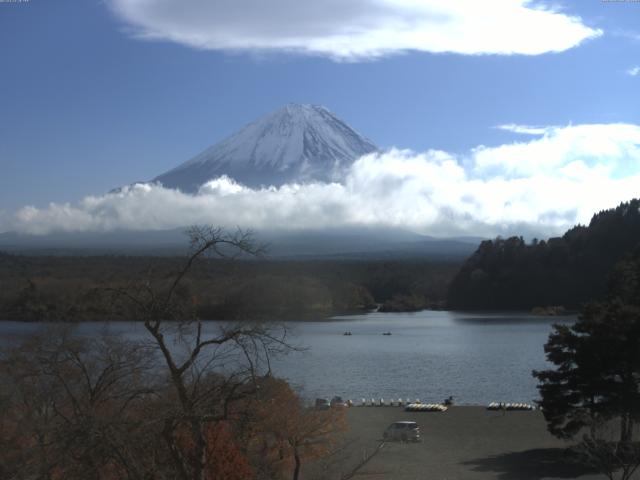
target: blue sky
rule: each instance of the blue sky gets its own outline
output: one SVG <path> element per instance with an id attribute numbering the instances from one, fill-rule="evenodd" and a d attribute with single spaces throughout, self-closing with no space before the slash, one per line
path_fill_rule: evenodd
<path id="1" fill-rule="evenodd" d="M 577 17 L 585 35 L 568 48 L 564 40 L 555 44 L 547 39 L 563 32 L 542 29 L 523 43 L 504 36 L 499 44 L 526 50 L 546 42 L 561 50 L 532 54 L 492 52 L 489 44 L 484 52 L 468 52 L 474 41 L 449 47 L 461 53 L 443 53 L 426 40 L 407 40 L 409 47 L 391 42 L 380 32 L 363 39 L 349 38 L 353 51 L 327 40 L 332 19 L 308 27 L 320 33 L 289 44 L 277 35 L 277 18 L 263 28 L 259 14 L 247 20 L 247 28 L 259 31 L 253 44 L 244 44 L 243 28 L 220 28 L 226 36 L 191 39 L 192 35 L 213 31 L 220 26 L 206 24 L 208 14 L 198 12 L 208 2 L 189 0 L 184 3 L 159 0 L 144 3 L 139 0 L 32 0 L 20 3 L 0 2 L 0 209 L 7 217 L 26 204 L 45 209 L 48 203 L 78 202 L 88 195 L 100 195 L 117 186 L 151 178 L 184 161 L 254 119 L 290 102 L 323 104 L 382 148 L 394 147 L 416 151 L 440 150 L 457 157 L 459 163 L 480 145 L 497 148 L 524 140 L 521 133 L 495 127 L 504 124 L 566 127 L 570 125 L 607 124 L 640 125 L 640 75 L 630 74 L 640 63 L 640 3 L 579 0 L 526 4 L 538 8 L 552 8 L 557 17 Z M 354 23 L 360 19 L 358 9 L 375 0 L 352 0 Z M 630 176 L 639 170 L 634 155 L 621 176 Z M 499 13 L 510 0 L 482 3 Z M 230 5 L 230 0 L 217 0 L 209 4 Z M 386 18 L 392 13 L 384 10 L 379 18 Z M 323 2 L 306 2 L 310 7 Z"/>

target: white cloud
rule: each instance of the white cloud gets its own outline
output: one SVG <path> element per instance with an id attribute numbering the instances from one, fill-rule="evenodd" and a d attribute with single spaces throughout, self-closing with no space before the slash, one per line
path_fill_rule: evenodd
<path id="1" fill-rule="evenodd" d="M 626 175 L 640 166 L 638 162 L 640 155 L 640 129 L 637 125 L 621 124 L 590 124 L 564 127 L 548 127 L 541 130 L 545 133 L 539 138 L 528 142 L 517 142 L 489 148 L 481 146 L 473 150 L 475 171 L 482 173 L 486 176 L 501 175 L 511 178 L 529 177 L 540 174 L 552 175 L 559 169 L 575 161 L 582 161 L 591 168 L 604 167 L 611 170 L 610 174 L 617 177 Z"/>
<path id="2" fill-rule="evenodd" d="M 613 29 L 610 33 L 615 36 L 624 38 L 635 41 L 640 41 L 640 33 L 636 31 L 630 30 L 621 29 L 617 28 L 619 29 Z"/>
<path id="3" fill-rule="evenodd" d="M 268 0 L 107 0 L 113 11 L 131 27 L 133 35 L 143 39 L 172 41 L 195 48 L 224 51 L 284 51 L 326 56 L 340 60 L 353 60 L 378 57 L 404 51 L 449 52 L 464 54 L 519 54 L 532 55 L 563 51 L 576 46 L 585 40 L 601 36 L 603 31 L 586 26 L 579 17 L 570 16 L 527 0 Z"/>
<path id="4" fill-rule="evenodd" d="M 640 66 L 635 66 L 631 68 L 629 68 L 626 72 L 627 74 L 631 76 L 638 76 L 640 73 Z"/>
<path id="5" fill-rule="evenodd" d="M 542 135 L 546 133 L 552 127 L 534 126 L 527 125 L 509 124 L 505 124 L 494 127 L 501 130 L 508 131 L 513 133 L 529 135 Z"/>
<path id="6" fill-rule="evenodd" d="M 215 179 L 203 186 L 197 194 L 190 195 L 156 185 L 136 185 L 108 195 L 88 197 L 76 204 L 51 204 L 45 208 L 26 207 L 11 215 L 0 216 L 0 231 L 14 230 L 38 234 L 56 231 L 90 231 L 167 229 L 202 223 L 253 228 L 308 229 L 354 226 L 379 226 L 400 227 L 434 235 L 470 234 L 487 236 L 528 231 L 548 235 L 560 233 L 577 222 L 586 223 L 594 212 L 611 207 L 637 196 L 640 183 L 640 126 L 627 124 L 598 124 L 546 128 L 543 136 L 528 141 L 489 147 L 477 147 L 463 157 L 433 150 L 422 153 L 400 150 L 364 156 L 354 163 L 342 183 L 289 184 L 280 188 L 252 189 L 240 185 L 226 177 Z"/>

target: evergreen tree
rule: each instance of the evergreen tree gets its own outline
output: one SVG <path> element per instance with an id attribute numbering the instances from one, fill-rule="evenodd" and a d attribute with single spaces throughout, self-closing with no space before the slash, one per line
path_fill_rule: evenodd
<path id="1" fill-rule="evenodd" d="M 604 300 L 586 305 L 576 323 L 570 326 L 556 325 L 545 347 L 547 358 L 557 368 L 533 373 L 540 382 L 538 387 L 542 398 L 540 402 L 550 432 L 559 438 L 573 438 L 582 432 L 583 440 L 579 449 L 582 460 L 597 468 L 612 479 L 616 470 L 621 470 L 623 479 L 628 479 L 640 465 L 640 444 L 637 438 L 637 427 L 640 422 L 640 251 L 636 250 L 635 254 L 617 265 L 609 279 L 609 295 Z"/>
<path id="2" fill-rule="evenodd" d="M 620 419 L 620 442 L 630 441 L 633 427 L 640 417 L 640 310 L 637 305 L 623 304 L 619 298 L 587 305 L 578 320 L 573 326 L 557 325 L 544 348 L 548 359 L 557 369 L 533 372 L 540 382 L 541 405 L 551 433 L 562 438 L 572 438 L 585 427 L 594 428 L 603 422 Z"/>

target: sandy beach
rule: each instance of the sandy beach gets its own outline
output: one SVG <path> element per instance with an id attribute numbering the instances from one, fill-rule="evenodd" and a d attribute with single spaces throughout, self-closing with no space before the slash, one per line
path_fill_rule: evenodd
<path id="1" fill-rule="evenodd" d="M 564 450 L 570 444 L 557 439 L 548 433 L 542 413 L 538 411 L 487 411 L 484 407 L 454 406 L 444 413 L 406 412 L 401 407 L 352 407 L 347 413 L 349 429 L 347 446 L 337 453 L 324 478 L 338 478 L 352 472 L 355 480 L 458 480 L 474 479 L 527 480 L 579 478 L 585 480 L 605 479 L 602 475 L 594 474 L 567 461 Z M 354 472 L 354 468 L 380 445 L 382 433 L 389 424 L 399 420 L 415 420 L 421 427 L 422 443 L 385 442 L 374 456 Z"/>

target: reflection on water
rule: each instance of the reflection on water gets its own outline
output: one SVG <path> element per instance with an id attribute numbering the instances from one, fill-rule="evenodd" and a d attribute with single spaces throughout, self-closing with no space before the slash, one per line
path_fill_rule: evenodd
<path id="1" fill-rule="evenodd" d="M 459 403 L 484 404 L 492 401 L 529 402 L 538 397 L 531 371 L 546 367 L 543 348 L 553 323 L 571 323 L 576 317 L 540 317 L 518 313 L 481 313 L 424 311 L 411 313 L 374 313 L 363 315 L 335 317 L 335 321 L 289 322 L 293 343 L 307 348 L 302 352 L 296 352 L 273 362 L 274 374 L 286 378 L 303 390 L 303 394 L 311 398 L 338 395 L 356 400 L 363 398 L 419 398 L 424 401 L 439 401 L 452 394 Z M 135 339 L 148 338 L 142 325 L 130 322 L 110 323 L 91 322 L 78 325 L 75 330 L 77 335 L 96 335 L 105 329 Z M 43 325 L 15 322 L 0 322 L 0 345 L 12 344 L 32 332 L 38 331 Z M 217 329 L 217 323 L 209 323 L 207 329 Z M 345 331 L 352 332 L 350 336 L 343 335 Z M 393 335 L 382 335 L 386 331 Z"/>

